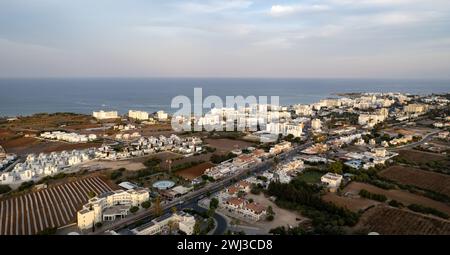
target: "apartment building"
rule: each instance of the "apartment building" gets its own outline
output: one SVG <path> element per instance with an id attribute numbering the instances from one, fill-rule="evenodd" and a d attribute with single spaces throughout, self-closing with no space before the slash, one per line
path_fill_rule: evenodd
<path id="1" fill-rule="evenodd" d="M 148 112 L 142 111 L 129 110 L 128 115 L 128 117 L 133 119 L 140 120 L 147 120 L 149 119 L 149 115 Z"/>
<path id="2" fill-rule="evenodd" d="M 89 229 L 93 227 L 95 223 L 106 221 L 112 221 L 118 218 L 125 218 L 129 210 L 133 206 L 138 206 L 149 199 L 149 192 L 147 189 L 139 188 L 140 189 L 125 190 L 118 190 L 104 193 L 90 199 L 88 203 L 84 205 L 82 209 L 77 212 L 77 224 L 79 229 L 82 230 Z"/>
<path id="3" fill-rule="evenodd" d="M 94 111 L 92 115 L 93 115 L 93 117 L 100 120 L 109 119 L 114 119 L 119 117 L 117 111 L 106 111 L 100 110 L 102 111 Z"/>

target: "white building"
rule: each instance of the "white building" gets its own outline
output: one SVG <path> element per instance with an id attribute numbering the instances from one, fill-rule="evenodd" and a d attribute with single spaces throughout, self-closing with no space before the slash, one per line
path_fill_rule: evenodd
<path id="1" fill-rule="evenodd" d="M 196 221 L 194 217 L 186 213 L 182 212 L 180 212 L 173 214 L 167 214 L 155 219 L 150 222 L 136 228 L 131 231 L 137 235 L 156 235 L 162 233 L 166 229 L 172 228 L 172 232 L 176 228 L 188 235 L 192 235 L 194 232 L 194 228 Z"/>
<path id="2" fill-rule="evenodd" d="M 409 104 L 404 107 L 404 111 L 407 113 L 422 113 L 426 111 L 427 110 L 427 106 L 424 104 Z"/>
<path id="3" fill-rule="evenodd" d="M 108 111 L 106 112 L 102 110 L 101 111 L 95 112 L 94 110 L 93 115 L 94 118 L 102 120 L 103 119 L 113 119 L 118 118 L 118 112 L 116 111 Z"/>
<path id="4" fill-rule="evenodd" d="M 84 205 L 82 209 L 77 212 L 77 224 L 79 229 L 82 230 L 89 229 L 93 227 L 95 223 L 106 221 L 114 221 L 117 217 L 121 218 L 125 217 L 132 206 L 138 206 L 144 202 L 149 200 L 149 193 L 147 189 L 135 189 L 131 190 L 118 190 L 104 193 L 100 195 L 90 199 L 88 203 Z"/>
<path id="5" fill-rule="evenodd" d="M 158 111 L 156 114 L 156 116 L 159 121 L 163 121 L 167 120 L 168 116 L 168 114 L 163 111 Z"/>
<path id="6" fill-rule="evenodd" d="M 140 120 L 148 120 L 149 118 L 149 114 L 147 112 L 143 111 L 139 111 L 129 110 L 128 115 L 129 118 Z"/>
<path id="7" fill-rule="evenodd" d="M 321 129 L 322 125 L 322 124 L 320 119 L 313 119 L 311 122 L 311 126 L 313 130 L 317 131 Z"/>
<path id="8" fill-rule="evenodd" d="M 294 136 L 295 137 L 300 137 L 302 134 L 303 127 L 303 123 L 293 124 L 295 123 L 268 123 L 266 126 L 266 131 L 273 134 L 281 134 L 284 136 L 286 136 L 290 134 Z"/>
<path id="9" fill-rule="evenodd" d="M 304 116 L 308 116 L 312 115 L 313 111 L 311 106 L 309 105 L 296 105 L 294 106 L 295 112 L 298 115 Z"/>
<path id="10" fill-rule="evenodd" d="M 285 142 L 282 142 L 273 146 L 269 151 L 270 154 L 275 154 L 273 155 L 279 154 L 290 149 L 291 147 L 291 143 L 287 141 L 283 141 Z"/>
<path id="11" fill-rule="evenodd" d="M 338 174 L 329 172 L 321 177 L 321 182 L 327 185 L 327 186 L 330 190 L 331 191 L 336 191 L 339 187 L 342 181 L 343 177 L 343 176 Z"/>

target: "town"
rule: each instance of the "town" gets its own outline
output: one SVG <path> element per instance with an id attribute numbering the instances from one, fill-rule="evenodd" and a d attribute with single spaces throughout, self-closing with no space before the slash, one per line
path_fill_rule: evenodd
<path id="1" fill-rule="evenodd" d="M 280 106 L 265 104 L 248 105 L 242 108 L 214 108 L 201 116 L 174 116 L 163 111 L 151 113 L 132 109 L 123 114 L 105 109 L 93 112 L 91 116 L 71 113 L 39 114 L 28 116 L 7 117 L 0 119 L 0 235 L 40 234 L 79 235 L 107 234 L 112 235 L 284 234 L 450 234 L 450 156 L 450 94 L 417 95 L 402 93 L 343 93 L 314 103 Z M 173 131 L 172 123 L 184 123 L 190 126 L 202 126 L 201 131 Z M 231 131 L 225 127 L 237 123 L 236 128 Z"/>

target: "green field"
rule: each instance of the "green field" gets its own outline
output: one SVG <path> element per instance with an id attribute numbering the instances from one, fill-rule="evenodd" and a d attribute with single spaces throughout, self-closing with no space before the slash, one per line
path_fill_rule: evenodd
<path id="1" fill-rule="evenodd" d="M 320 172 L 316 171 L 307 171 L 301 174 L 297 177 L 298 179 L 303 181 L 307 183 L 319 183 L 321 178 L 324 174 Z"/>

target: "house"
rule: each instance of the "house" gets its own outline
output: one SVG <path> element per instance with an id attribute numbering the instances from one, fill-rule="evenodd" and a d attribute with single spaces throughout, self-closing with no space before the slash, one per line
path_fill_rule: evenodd
<path id="1" fill-rule="evenodd" d="M 253 202 L 245 204 L 242 211 L 245 216 L 243 217 L 249 218 L 254 221 L 258 221 L 262 219 L 266 214 L 266 208 L 259 204 L 255 202 Z"/>
<path id="2" fill-rule="evenodd" d="M 291 143 L 287 141 L 284 141 L 280 143 L 275 145 L 271 148 L 270 147 L 269 153 L 273 155 L 276 155 L 288 150 L 291 148 Z"/>
<path id="3" fill-rule="evenodd" d="M 321 182 L 326 185 L 332 192 L 336 191 L 339 187 L 341 183 L 343 178 L 342 175 L 334 173 L 328 172 L 328 173 L 322 176 L 321 178 Z"/>

